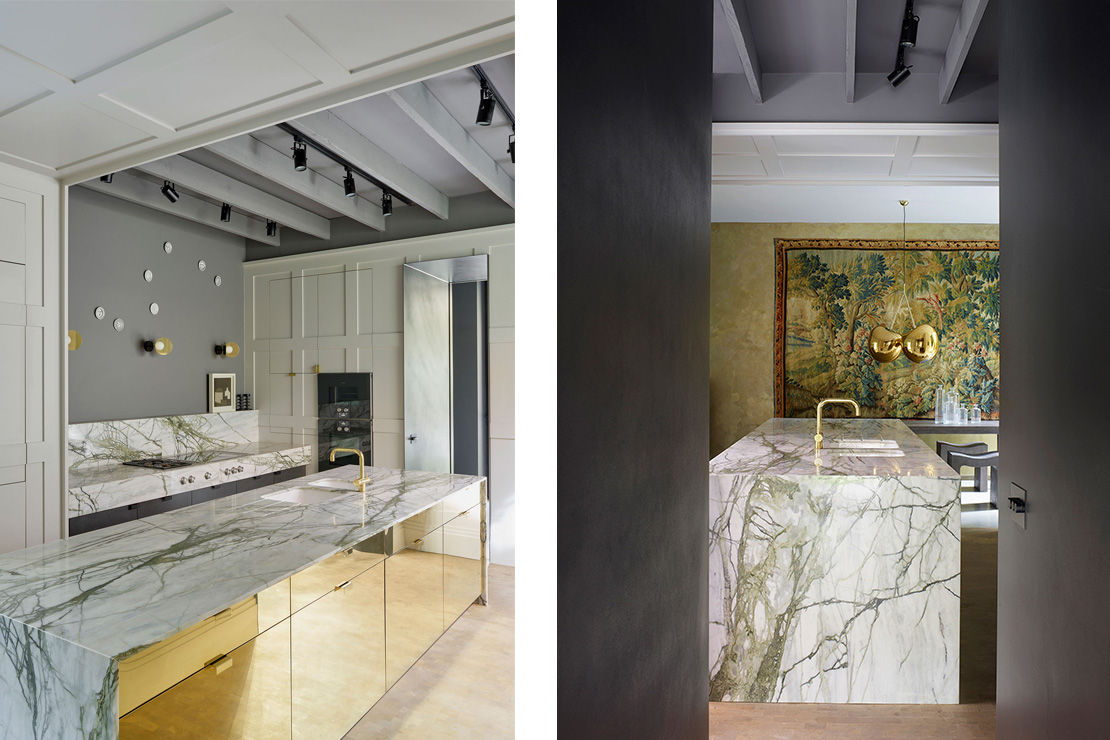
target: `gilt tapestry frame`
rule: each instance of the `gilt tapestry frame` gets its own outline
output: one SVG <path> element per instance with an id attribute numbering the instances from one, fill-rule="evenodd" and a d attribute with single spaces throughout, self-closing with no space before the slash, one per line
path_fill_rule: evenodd
<path id="1" fill-rule="evenodd" d="M 827 397 L 847 397 L 859 400 L 863 416 L 932 420 L 934 394 L 938 384 L 957 389 L 963 400 L 980 402 L 984 420 L 999 418 L 998 241 L 983 240 L 907 240 L 904 255 L 901 239 L 775 239 L 775 280 L 774 391 L 776 417 L 814 417 L 816 400 Z M 902 305 L 902 261 L 905 257 L 907 295 L 916 324 L 931 323 L 940 335 L 940 352 L 931 362 L 915 365 L 903 356 L 882 366 L 866 353 L 866 336 L 877 323 L 893 323 L 892 330 L 905 333 L 912 324 Z"/>

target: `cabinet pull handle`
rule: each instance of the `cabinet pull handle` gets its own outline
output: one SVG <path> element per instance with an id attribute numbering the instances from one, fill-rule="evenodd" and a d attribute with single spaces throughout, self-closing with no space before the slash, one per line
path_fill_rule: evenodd
<path id="1" fill-rule="evenodd" d="M 338 591 L 346 588 L 352 585 L 349 580 L 335 586 L 333 590 Z"/>
<path id="2" fill-rule="evenodd" d="M 233 658 L 226 654 L 222 654 L 206 663 L 204 668 L 218 675 L 229 668 L 233 667 Z"/>
<path id="3" fill-rule="evenodd" d="M 423 539 L 417 539 L 411 544 L 414 546 L 422 546 L 424 542 Z"/>

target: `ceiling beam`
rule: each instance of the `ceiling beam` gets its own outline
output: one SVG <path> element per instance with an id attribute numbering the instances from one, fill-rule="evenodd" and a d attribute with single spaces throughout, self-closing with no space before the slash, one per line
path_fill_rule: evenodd
<path id="1" fill-rule="evenodd" d="M 387 92 L 391 99 L 427 133 L 489 189 L 509 205 L 515 208 L 515 182 L 466 131 L 429 90 L 423 82 Z"/>
<path id="2" fill-rule="evenodd" d="M 939 75 L 939 100 L 942 105 L 948 103 L 987 5 L 987 0 L 964 0 L 956 20 L 951 38 L 948 45 Z"/>
<path id="3" fill-rule="evenodd" d="M 441 219 L 448 219 L 448 197 L 421 178 L 330 111 L 324 111 L 290 121 L 289 125 L 380 180 L 393 191 L 406 197 L 411 201 Z"/>
<path id="4" fill-rule="evenodd" d="M 83 187 L 214 228 L 272 246 L 279 246 L 279 237 L 267 237 L 265 223 L 233 211 L 231 222 L 220 222 L 221 207 L 185 193 L 179 193 L 179 200 L 172 204 L 161 192 L 161 185 L 124 172 L 116 172 L 111 184 L 95 179 L 80 183 Z"/>
<path id="5" fill-rule="evenodd" d="M 857 15 L 857 0 L 847 0 L 846 37 L 845 68 L 846 102 L 854 104 L 856 67 L 856 37 Z"/>
<path id="6" fill-rule="evenodd" d="M 756 52 L 754 38 L 746 6 L 746 0 L 719 0 L 738 52 L 740 60 L 753 95 L 757 103 L 762 103 L 763 99 L 761 87 L 762 74 Z"/>
<path id="7" fill-rule="evenodd" d="M 215 199 L 252 214 L 277 222 L 281 225 L 321 239 L 330 239 L 331 232 L 329 220 L 214 170 L 177 155 L 172 157 L 137 165 L 135 169 L 181 186 L 198 194 Z"/>
<path id="8" fill-rule="evenodd" d="M 253 172 L 276 182 L 282 186 L 378 231 L 385 230 L 385 219 L 379 206 L 360 196 L 345 198 L 342 186 L 320 175 L 310 168 L 298 173 L 293 168 L 292 158 L 283 154 L 248 135 L 244 135 L 205 146 L 207 150 Z"/>

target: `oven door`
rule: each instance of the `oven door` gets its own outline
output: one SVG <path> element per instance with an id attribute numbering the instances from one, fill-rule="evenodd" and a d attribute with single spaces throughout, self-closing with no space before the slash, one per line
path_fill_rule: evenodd
<path id="1" fill-rule="evenodd" d="M 320 418 L 318 422 L 319 470 L 359 463 L 357 456 L 350 453 L 338 453 L 334 462 L 330 460 L 331 449 L 339 448 L 356 449 L 362 451 L 366 466 L 373 465 L 372 450 L 372 421 L 366 420 L 334 419 L 326 419 Z"/>

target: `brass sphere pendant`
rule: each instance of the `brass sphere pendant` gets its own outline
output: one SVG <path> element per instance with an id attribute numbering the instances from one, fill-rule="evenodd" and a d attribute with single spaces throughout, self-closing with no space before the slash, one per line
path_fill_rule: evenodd
<path id="1" fill-rule="evenodd" d="M 931 325 L 925 324 L 917 327 L 902 337 L 902 348 L 905 355 L 911 362 L 917 363 L 928 362 L 937 354 L 939 347 L 939 338 L 937 332 Z"/>
<path id="2" fill-rule="evenodd" d="M 894 361 L 903 352 L 903 340 L 902 336 L 891 331 L 880 324 L 871 331 L 868 341 L 868 352 L 878 363 L 888 363 Z"/>

